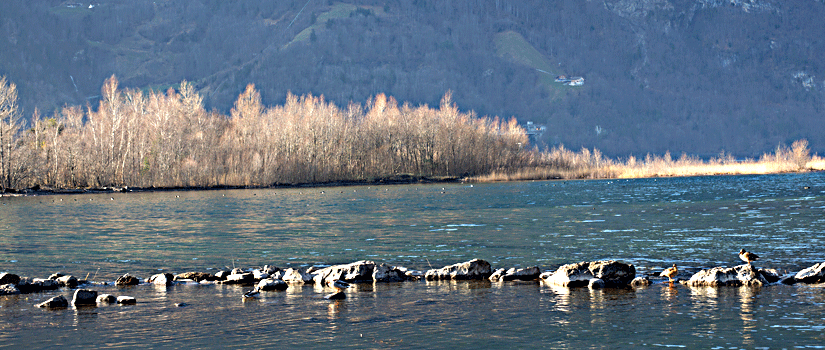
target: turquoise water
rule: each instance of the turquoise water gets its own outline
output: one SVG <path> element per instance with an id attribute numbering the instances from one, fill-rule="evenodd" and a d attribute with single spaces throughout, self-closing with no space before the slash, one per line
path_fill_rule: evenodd
<path id="1" fill-rule="evenodd" d="M 791 273 L 825 260 L 825 173 L 656 179 L 350 187 L 43 196 L 0 199 L 0 270 L 30 277 L 46 277 L 55 271 L 107 282 L 127 272 L 144 278 L 156 272 L 215 271 L 226 268 L 274 265 L 284 268 L 369 260 L 424 270 L 480 257 L 498 268 L 536 266 L 550 271 L 562 264 L 588 260 L 615 259 L 636 265 L 638 274 L 655 274 L 676 262 L 684 280 L 703 267 L 740 265 L 736 254 L 741 247 L 763 256 L 755 265 Z M 321 297 L 327 291 L 310 285 L 264 294 L 261 298 L 242 302 L 242 287 L 208 285 L 140 286 L 123 290 L 110 286 L 94 287 L 101 292 L 137 296 L 139 305 L 46 311 L 32 306 L 56 294 L 71 296 L 68 290 L 0 297 L 0 347 L 67 345 L 77 347 L 183 347 L 190 348 L 311 346 L 315 348 L 537 348 L 635 348 L 639 347 L 764 348 L 822 347 L 825 342 L 825 292 L 818 286 L 771 285 L 760 288 L 694 288 L 656 284 L 647 288 L 614 290 L 560 289 L 537 283 L 460 282 L 452 283 L 409 282 L 397 284 L 357 285 L 344 301 L 330 302 Z"/>

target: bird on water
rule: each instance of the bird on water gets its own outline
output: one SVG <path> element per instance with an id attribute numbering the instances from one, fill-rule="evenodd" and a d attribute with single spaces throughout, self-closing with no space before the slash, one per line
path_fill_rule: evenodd
<path id="1" fill-rule="evenodd" d="M 751 262 L 759 259 L 758 255 L 754 253 L 745 251 L 744 249 L 740 249 L 739 256 L 740 259 L 748 263 L 748 265 L 751 265 Z"/>
<path id="2" fill-rule="evenodd" d="M 669 278 L 669 282 L 672 283 L 673 281 L 673 277 L 674 277 L 678 274 L 678 270 L 676 264 L 673 264 L 673 266 L 669 268 L 668 268 L 661 272 L 660 276 Z"/>
<path id="3" fill-rule="evenodd" d="M 242 297 L 243 300 L 254 298 L 258 297 L 260 293 L 257 287 L 256 288 L 244 293 Z"/>
<path id="4" fill-rule="evenodd" d="M 323 298 L 331 300 L 336 300 L 345 299 L 346 297 L 344 290 L 350 287 L 349 283 L 339 280 L 335 280 L 332 285 L 336 290 L 336 292 L 329 294 Z"/>

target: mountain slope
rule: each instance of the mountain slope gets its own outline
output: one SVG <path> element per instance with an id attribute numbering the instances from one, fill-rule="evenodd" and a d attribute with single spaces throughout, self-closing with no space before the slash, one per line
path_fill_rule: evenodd
<path id="1" fill-rule="evenodd" d="M 544 145 L 563 144 L 569 148 L 595 147 L 612 156 L 672 152 L 711 156 L 725 150 L 739 156 L 755 156 L 802 137 L 808 139 L 814 152 L 825 152 L 825 79 L 821 25 L 825 7 L 822 1 L 730 0 L 669 1 L 665 0 L 541 1 L 306 1 L 280 2 L 199 0 L 181 1 L 114 0 L 93 2 L 38 0 L 26 3 L 4 2 L 0 6 L 0 72 L 18 85 L 25 114 L 37 108 L 47 115 L 65 104 L 94 105 L 103 80 L 115 73 L 124 87 L 167 89 L 185 79 L 196 84 L 209 108 L 227 111 L 247 83 L 255 83 L 267 105 L 283 103 L 287 93 L 321 95 L 341 106 L 383 93 L 409 103 L 435 105 L 449 89 L 460 109 L 546 124 L 549 129 L 539 141 Z M 551 80 L 560 74 L 585 76 L 585 86 L 565 87 Z"/>

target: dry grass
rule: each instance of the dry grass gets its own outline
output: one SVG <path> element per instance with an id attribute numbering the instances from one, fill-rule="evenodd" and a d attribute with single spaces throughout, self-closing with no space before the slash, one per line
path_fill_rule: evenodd
<path id="1" fill-rule="evenodd" d="M 572 152 L 561 147 L 535 154 L 531 165 L 515 169 L 499 170 L 486 175 L 474 177 L 468 180 L 482 182 L 563 179 L 647 178 L 656 177 L 675 177 L 723 175 L 772 174 L 781 173 L 815 171 L 825 171 L 825 158 L 810 155 L 807 141 L 801 140 L 794 143 L 791 147 L 779 146 L 774 153 L 765 154 L 758 159 L 736 160 L 730 155 L 723 154 L 710 160 L 705 160 L 684 155 L 674 161 L 669 153 L 662 156 L 649 155 L 642 160 L 631 157 L 624 160 L 615 160 L 604 158 L 598 150 L 583 149 L 578 152 Z"/>

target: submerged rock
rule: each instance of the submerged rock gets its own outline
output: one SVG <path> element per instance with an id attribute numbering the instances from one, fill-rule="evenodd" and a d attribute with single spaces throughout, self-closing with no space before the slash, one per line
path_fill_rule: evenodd
<path id="1" fill-rule="evenodd" d="M 25 278 L 21 278 L 20 282 L 18 282 L 17 287 L 21 293 L 27 293 L 38 292 L 46 290 L 57 290 L 60 286 L 58 282 L 54 280 L 37 278 L 33 279 Z"/>
<path id="2" fill-rule="evenodd" d="M 541 273 L 540 269 L 536 266 L 532 267 L 519 269 L 513 268 L 507 269 L 501 268 L 496 270 L 489 278 L 492 282 L 509 281 L 519 280 L 526 281 L 532 281 L 538 279 Z"/>
<path id="3" fill-rule="evenodd" d="M 652 283 L 651 282 L 647 277 L 636 277 L 631 281 L 630 285 L 633 287 L 639 287 L 648 286 Z"/>
<path id="4" fill-rule="evenodd" d="M 108 304 L 115 303 L 117 299 L 114 295 L 108 294 L 101 294 L 97 296 L 96 301 L 97 303 Z"/>
<path id="5" fill-rule="evenodd" d="M 250 284 L 255 282 L 253 273 L 234 273 L 227 276 L 225 280 L 222 281 L 222 283 L 227 284 Z"/>
<path id="6" fill-rule="evenodd" d="M 16 284 L 9 284 L 11 283 L 7 284 L 0 285 L 0 295 L 14 295 L 21 294 L 21 292 L 17 286 Z"/>
<path id="7" fill-rule="evenodd" d="M 77 306 L 96 305 L 98 293 L 97 291 L 85 289 L 77 289 L 74 294 L 72 302 L 72 305 Z"/>
<path id="8" fill-rule="evenodd" d="M 732 268 L 718 267 L 700 271 L 693 275 L 685 284 L 693 286 L 761 286 L 769 283 L 760 271 L 748 264 L 743 264 Z"/>
<path id="9" fill-rule="evenodd" d="M 816 283 L 821 283 L 825 282 L 825 262 L 822 262 L 800 271 L 793 276 L 794 283 L 795 282 L 811 284 Z"/>
<path id="10" fill-rule="evenodd" d="M 337 291 L 330 294 L 325 295 L 324 298 L 330 300 L 341 300 L 346 298 L 346 294 L 345 293 L 341 291 Z"/>
<path id="11" fill-rule="evenodd" d="M 588 281 L 588 287 L 591 289 L 601 289 L 606 287 L 605 282 L 601 279 L 597 278 L 593 278 Z"/>
<path id="12" fill-rule="evenodd" d="M 68 300 L 64 296 L 60 295 L 60 296 L 53 297 L 43 302 L 35 305 L 38 307 L 43 308 L 64 308 L 68 307 Z"/>
<path id="13" fill-rule="evenodd" d="M 428 270 L 425 275 L 425 279 L 429 281 L 436 280 L 456 280 L 479 279 L 484 279 L 489 277 L 492 273 L 491 265 L 487 261 L 479 259 L 473 259 L 473 260 L 444 267 L 440 269 L 436 269 Z"/>
<path id="14" fill-rule="evenodd" d="M 129 296 L 118 296 L 116 300 L 117 304 L 128 305 L 136 304 L 137 303 L 136 298 Z"/>
<path id="15" fill-rule="evenodd" d="M 288 289 L 288 284 L 284 281 L 280 279 L 264 279 L 259 281 L 256 287 L 256 290 L 261 291 L 282 291 Z"/>
<path id="16" fill-rule="evenodd" d="M 192 280 L 196 282 L 206 281 L 210 281 L 219 280 L 216 276 L 209 273 L 195 272 L 186 272 L 174 276 L 174 281 L 185 280 Z"/>
<path id="17" fill-rule="evenodd" d="M 140 281 L 137 277 L 129 275 L 130 274 L 124 274 L 124 275 L 120 277 L 116 280 L 115 284 L 120 286 L 129 285 L 137 285 L 141 282 Z"/>
<path id="18" fill-rule="evenodd" d="M 542 277 L 545 282 L 550 284 L 565 287 L 573 287 L 588 286 L 593 278 L 601 279 L 604 283 L 605 287 L 616 287 L 627 286 L 635 277 L 635 267 L 631 264 L 627 264 L 611 260 L 606 261 L 582 262 L 564 265 L 551 274 L 542 274 Z"/>

